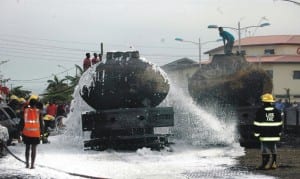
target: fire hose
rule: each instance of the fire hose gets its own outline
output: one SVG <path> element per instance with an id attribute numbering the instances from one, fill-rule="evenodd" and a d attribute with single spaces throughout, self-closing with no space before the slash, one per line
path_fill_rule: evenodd
<path id="1" fill-rule="evenodd" d="M 98 177 L 86 175 L 77 173 L 69 172 L 59 169 L 43 165 L 37 164 L 35 165 L 43 168 L 47 168 L 63 173 L 73 176 L 75 176 L 84 178 L 99 179 L 104 179 L 106 178 L 100 177 Z M 26 163 L 25 161 L 21 159 L 12 152 L 9 149 L 6 145 L 3 145 L 4 149 L 11 155 L 16 159 L 21 162 L 25 164 Z"/>

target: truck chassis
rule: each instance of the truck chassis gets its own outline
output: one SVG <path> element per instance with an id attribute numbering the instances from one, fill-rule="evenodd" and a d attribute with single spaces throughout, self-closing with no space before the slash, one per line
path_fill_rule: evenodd
<path id="1" fill-rule="evenodd" d="M 91 131 L 90 140 L 85 141 L 84 144 L 85 149 L 102 150 L 108 149 L 108 148 L 120 150 L 133 150 L 144 147 L 150 147 L 148 148 L 159 150 L 170 144 L 168 139 L 171 134 L 157 134 L 154 132 L 154 128 L 159 127 L 170 127 L 174 126 L 174 112 L 172 107 L 155 107 L 153 108 L 126 108 L 118 109 L 100 110 L 89 112 L 82 114 L 82 127 L 83 131 Z"/>

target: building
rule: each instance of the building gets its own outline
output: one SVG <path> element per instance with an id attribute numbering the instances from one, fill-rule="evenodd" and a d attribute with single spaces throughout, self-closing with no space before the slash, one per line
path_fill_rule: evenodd
<path id="1" fill-rule="evenodd" d="M 162 70 L 163 69 L 167 72 L 168 76 L 176 86 L 181 88 L 187 91 L 188 85 L 188 79 L 192 77 L 192 76 L 199 68 L 199 63 L 190 59 L 186 58 L 182 58 L 182 59 L 177 60 L 162 66 Z"/>
<path id="2" fill-rule="evenodd" d="M 300 102 L 300 35 L 271 35 L 269 36 L 259 36 L 247 37 L 242 39 L 240 44 L 241 48 L 241 54 L 245 54 L 246 60 L 259 66 L 266 70 L 271 76 L 273 80 L 273 93 L 276 98 L 282 98 L 290 100 L 291 103 L 295 101 Z M 209 58 L 212 59 L 212 56 L 216 54 L 223 54 L 223 45 L 214 49 L 205 52 L 205 54 L 209 54 Z M 233 52 L 238 51 L 238 41 L 235 41 Z"/>

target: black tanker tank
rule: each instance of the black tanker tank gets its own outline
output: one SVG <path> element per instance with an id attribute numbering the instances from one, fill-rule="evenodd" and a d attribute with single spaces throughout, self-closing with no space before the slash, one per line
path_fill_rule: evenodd
<path id="1" fill-rule="evenodd" d="M 82 97 L 89 105 L 98 110 L 122 108 L 154 107 L 160 104 L 161 102 L 167 95 L 169 90 L 169 84 L 167 79 L 156 66 L 148 62 L 140 59 L 138 51 L 134 51 L 132 52 L 107 52 L 106 63 L 100 63 L 96 68 L 96 73 L 90 86 L 89 87 L 85 86 L 82 90 Z"/>
<path id="2" fill-rule="evenodd" d="M 131 51 L 127 52 L 106 52 L 106 63 L 98 63 L 94 72 L 90 72 L 91 77 L 91 81 L 82 87 L 80 93 L 83 99 L 96 110 L 82 114 L 82 123 L 83 131 L 91 131 L 91 140 L 85 141 L 85 147 L 102 150 L 107 148 L 122 149 L 134 149 L 142 147 L 160 148 L 164 146 L 168 145 L 168 134 L 154 134 L 154 128 L 159 127 L 169 127 L 174 125 L 174 113 L 172 107 L 156 107 L 163 101 L 167 95 L 170 87 L 168 80 L 164 72 L 157 66 L 141 58 L 138 51 Z"/>
<path id="3" fill-rule="evenodd" d="M 258 141 L 254 136 L 253 121 L 255 117 L 255 112 L 261 103 L 260 96 L 265 93 L 271 93 L 273 88 L 271 75 L 257 65 L 247 62 L 245 56 L 231 55 L 232 56 L 224 55 L 215 55 L 210 63 L 204 65 L 195 72 L 193 76 L 189 79 L 189 83 L 188 87 L 190 95 L 204 108 L 212 105 L 218 109 L 221 119 L 223 114 L 221 111 L 226 111 L 230 114 L 234 114 L 238 120 L 239 141 L 242 146 L 248 146 L 257 145 Z"/>

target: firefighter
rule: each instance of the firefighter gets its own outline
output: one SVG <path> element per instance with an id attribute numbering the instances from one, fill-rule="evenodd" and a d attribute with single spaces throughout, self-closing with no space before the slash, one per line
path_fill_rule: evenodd
<path id="1" fill-rule="evenodd" d="M 30 147 L 31 149 L 31 164 L 30 168 L 33 169 L 36 156 L 36 150 L 37 146 L 40 142 L 40 137 L 42 133 L 43 135 L 43 122 L 41 116 L 40 111 L 36 106 L 38 102 L 38 96 L 34 95 L 31 95 L 28 101 L 29 101 L 29 105 L 24 109 L 24 113 L 22 119 L 21 117 L 20 125 L 20 129 L 22 134 L 23 140 L 23 141 L 26 145 L 25 154 L 26 164 L 26 168 L 29 168 L 29 157 Z"/>
<path id="2" fill-rule="evenodd" d="M 275 108 L 274 103 L 275 102 L 274 98 L 271 94 L 267 93 L 263 95 L 262 94 L 261 99 L 264 105 L 256 111 L 256 116 L 254 122 L 254 132 L 255 137 L 259 137 L 258 138 L 261 143 L 261 147 L 262 163 L 257 169 L 265 170 L 268 169 L 276 169 L 277 167 L 276 159 L 277 157 L 277 150 L 276 143 L 280 141 L 280 137 L 281 135 L 283 122 L 281 116 L 280 112 L 279 110 Z M 271 154 L 272 158 L 272 159 L 270 163 L 269 164 L 270 156 Z"/>

